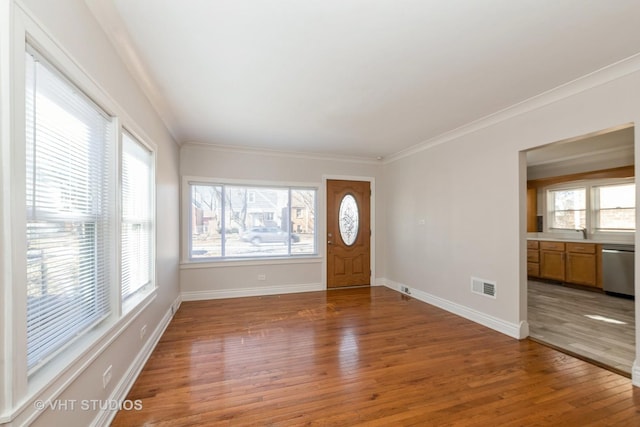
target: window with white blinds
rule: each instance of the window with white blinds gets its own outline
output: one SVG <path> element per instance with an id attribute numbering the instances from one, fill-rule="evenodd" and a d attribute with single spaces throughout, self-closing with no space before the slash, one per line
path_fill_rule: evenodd
<path id="1" fill-rule="evenodd" d="M 122 147 L 121 196 L 122 204 L 121 245 L 121 268 L 122 298 L 123 302 L 137 293 L 146 289 L 152 282 L 153 214 L 152 202 L 153 168 L 153 153 L 126 132 L 123 134 Z"/>
<path id="2" fill-rule="evenodd" d="M 110 314 L 110 278 L 113 222 L 110 218 L 113 207 L 113 184 L 110 172 L 114 166 L 113 149 L 114 136 L 112 119 L 35 51 L 28 47 L 26 55 L 26 182 L 27 230 L 27 366 L 32 371 L 67 345 Z"/>

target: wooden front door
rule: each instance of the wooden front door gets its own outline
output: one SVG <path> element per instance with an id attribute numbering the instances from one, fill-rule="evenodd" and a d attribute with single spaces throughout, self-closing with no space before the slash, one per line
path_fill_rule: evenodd
<path id="1" fill-rule="evenodd" d="M 369 286 L 371 277 L 370 262 L 370 242 L 371 238 L 370 221 L 370 200 L 371 196 L 370 183 L 362 181 L 327 180 L 327 288 L 335 288 L 353 286 Z"/>

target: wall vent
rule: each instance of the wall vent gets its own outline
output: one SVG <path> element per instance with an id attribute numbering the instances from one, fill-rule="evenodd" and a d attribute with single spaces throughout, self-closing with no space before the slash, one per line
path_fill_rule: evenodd
<path id="1" fill-rule="evenodd" d="M 471 289 L 473 293 L 475 293 L 490 297 L 496 299 L 496 282 L 486 280 L 472 277 L 471 280 Z"/>

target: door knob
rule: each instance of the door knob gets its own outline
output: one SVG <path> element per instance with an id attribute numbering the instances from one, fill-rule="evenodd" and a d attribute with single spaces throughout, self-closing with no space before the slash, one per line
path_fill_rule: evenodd
<path id="1" fill-rule="evenodd" d="M 327 241 L 327 245 L 328 244 L 330 245 L 334 243 L 331 241 Z"/>

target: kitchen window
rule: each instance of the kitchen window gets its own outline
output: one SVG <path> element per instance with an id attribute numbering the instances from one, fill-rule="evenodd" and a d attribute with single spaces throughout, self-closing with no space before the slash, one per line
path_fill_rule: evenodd
<path id="1" fill-rule="evenodd" d="M 558 186 L 546 189 L 548 231 L 559 231 L 557 232 L 585 229 L 592 233 L 615 233 L 634 232 L 636 227 L 635 222 L 635 184 L 633 179 L 617 179 L 615 180 L 602 180 L 586 182 L 573 186 Z"/>
<path id="2" fill-rule="evenodd" d="M 586 196 L 587 192 L 585 187 L 580 188 L 569 188 L 553 190 L 548 191 L 549 221 L 549 228 L 559 230 L 572 230 L 581 229 L 586 227 L 586 209 L 587 203 Z"/>
<path id="3" fill-rule="evenodd" d="M 292 187 L 266 187 L 237 184 L 216 184 L 192 182 L 188 184 L 189 198 L 189 207 L 188 258 L 193 261 L 203 261 L 215 259 L 240 259 L 317 255 L 315 207 L 317 194 L 316 188 Z M 297 217 L 294 205 L 306 207 L 310 213 L 302 222 Z"/>
<path id="4" fill-rule="evenodd" d="M 596 215 L 596 230 L 603 231 L 635 231 L 635 183 L 627 183 L 623 184 L 594 186 L 594 207 Z"/>

